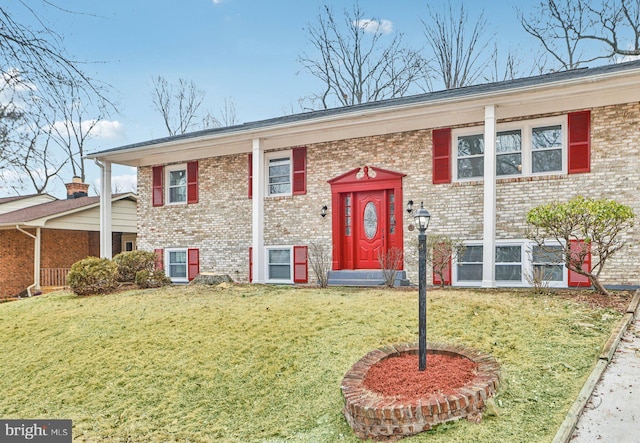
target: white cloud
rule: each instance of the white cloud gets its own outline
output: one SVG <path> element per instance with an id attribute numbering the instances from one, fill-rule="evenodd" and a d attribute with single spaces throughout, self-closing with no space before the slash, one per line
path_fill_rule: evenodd
<path id="1" fill-rule="evenodd" d="M 83 134 L 90 130 L 90 133 L 93 138 L 112 139 L 124 136 L 124 127 L 119 121 L 99 120 L 99 121 L 94 119 L 83 121 L 81 124 Z M 77 125 L 77 122 L 62 121 L 58 121 L 53 124 L 53 129 L 64 133 L 69 125 Z"/>
<path id="2" fill-rule="evenodd" d="M 132 173 L 128 174 L 113 175 L 111 179 L 112 185 L 112 192 L 116 193 L 137 192 L 137 176 L 135 168 L 130 168 Z M 100 192 L 101 180 L 99 177 L 94 180 L 94 187 L 97 192 Z"/>
<path id="3" fill-rule="evenodd" d="M 215 4 L 220 4 L 224 1 L 222 0 L 212 0 L 212 3 Z"/>
<path id="4" fill-rule="evenodd" d="M 393 30 L 393 23 L 388 20 L 382 20 L 378 21 L 369 19 L 364 19 L 354 22 L 354 26 L 356 26 L 362 29 L 368 33 L 373 33 L 390 34 Z"/>

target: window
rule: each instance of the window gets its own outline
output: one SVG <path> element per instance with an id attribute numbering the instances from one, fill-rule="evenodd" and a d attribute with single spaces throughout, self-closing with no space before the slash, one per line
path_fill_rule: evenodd
<path id="1" fill-rule="evenodd" d="M 268 167 L 268 195 L 291 195 L 291 159 L 289 155 L 285 157 L 281 157 L 269 158 L 267 163 Z M 281 155 L 283 153 L 276 153 Z"/>
<path id="2" fill-rule="evenodd" d="M 168 184 L 167 189 L 167 202 L 170 204 L 183 203 L 187 203 L 187 168 L 185 164 L 166 167 L 166 183 Z"/>
<path id="3" fill-rule="evenodd" d="M 511 130 L 513 131 L 500 132 L 496 134 L 496 176 L 507 175 L 520 175 L 522 171 L 522 139 L 520 130 Z"/>
<path id="4" fill-rule="evenodd" d="M 467 178 L 482 177 L 484 170 L 484 142 L 482 134 L 473 134 L 475 135 L 459 136 L 457 142 L 457 147 L 458 159 L 457 164 L 458 178 Z"/>
<path id="5" fill-rule="evenodd" d="M 167 270 L 167 275 L 173 282 L 184 282 L 188 281 L 187 270 L 187 249 L 166 249 L 165 254 L 167 262 L 165 269 Z"/>
<path id="6" fill-rule="evenodd" d="M 563 247 L 559 245 L 546 245 L 544 246 L 534 245 L 532 249 L 532 272 L 533 281 L 538 281 L 543 282 L 547 281 L 552 282 L 562 282 L 564 279 Z"/>
<path id="7" fill-rule="evenodd" d="M 277 248 L 267 248 L 267 280 L 274 282 L 283 282 L 288 283 L 292 282 L 292 277 L 291 273 L 292 267 L 292 247 L 281 248 Z"/>
<path id="8" fill-rule="evenodd" d="M 469 282 L 482 281 L 483 255 L 483 246 L 475 245 L 467 245 L 463 255 L 457 264 L 457 280 L 463 282 Z"/>
<path id="9" fill-rule="evenodd" d="M 521 246 L 510 246 L 496 246 L 495 253 L 495 277 L 496 281 L 503 281 L 522 282 L 522 261 Z"/>
<path id="10" fill-rule="evenodd" d="M 566 170 L 565 160 L 567 143 L 565 131 L 566 120 L 560 117 L 545 119 L 500 124 L 496 133 L 496 176 L 524 176 L 560 173 Z M 484 174 L 484 157 L 485 149 L 482 128 L 468 128 L 455 131 L 453 139 L 456 148 L 457 164 L 456 172 L 458 180 L 483 178 Z"/>
<path id="11" fill-rule="evenodd" d="M 533 128 L 532 133 L 532 173 L 538 173 L 557 171 L 562 171 L 562 129 L 560 125 L 552 126 Z"/>

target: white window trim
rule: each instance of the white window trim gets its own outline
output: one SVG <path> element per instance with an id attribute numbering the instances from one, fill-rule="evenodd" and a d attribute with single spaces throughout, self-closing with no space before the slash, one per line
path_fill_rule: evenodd
<path id="1" fill-rule="evenodd" d="M 282 245 L 278 246 L 265 246 L 265 278 L 267 283 L 293 284 L 294 275 L 294 253 L 292 245 Z M 269 250 L 290 250 L 290 260 L 289 264 L 290 274 L 290 279 L 273 279 L 269 278 Z"/>
<path id="2" fill-rule="evenodd" d="M 533 272 L 532 250 L 537 243 L 528 239 L 512 239 L 508 240 L 496 240 L 495 246 L 521 246 L 521 260 L 522 268 L 521 281 L 512 281 L 496 280 L 496 287 L 531 287 L 526 278 L 526 274 Z M 458 259 L 452 260 L 452 286 L 465 287 L 480 287 L 482 281 L 458 281 Z M 568 270 L 563 262 L 563 277 L 562 281 L 550 281 L 546 282 L 549 288 L 568 288 Z M 465 246 L 484 246 L 482 241 L 474 240 L 472 241 L 464 242 Z M 546 241 L 545 245 L 560 245 L 557 241 Z"/>
<path id="3" fill-rule="evenodd" d="M 186 205 L 188 198 L 188 180 L 187 163 L 171 165 L 165 166 L 165 175 L 164 179 L 165 185 L 165 201 L 167 205 Z M 184 169 L 186 178 L 185 185 L 185 200 L 180 202 L 170 202 L 170 173 L 175 171 L 179 171 Z"/>
<path id="4" fill-rule="evenodd" d="M 266 188 L 265 197 L 272 197 L 291 196 L 293 191 L 293 159 L 292 150 L 284 150 L 280 151 L 274 151 L 265 153 L 265 190 Z M 282 193 L 272 194 L 270 193 L 269 172 L 269 168 L 270 160 L 277 159 L 283 158 L 288 158 L 289 162 L 289 193 Z"/>
<path id="5" fill-rule="evenodd" d="M 184 283 L 188 282 L 188 275 L 189 271 L 188 264 L 188 248 L 166 248 L 164 251 L 164 267 L 166 275 L 170 278 L 172 282 L 177 283 Z M 170 276 L 170 252 L 184 252 L 186 257 L 185 268 L 185 277 L 174 277 Z"/>
<path id="6" fill-rule="evenodd" d="M 496 135 L 501 132 L 516 130 L 520 129 L 522 146 L 521 154 L 522 158 L 522 170 L 520 174 L 502 175 L 497 175 L 496 179 L 520 177 L 543 176 L 567 173 L 568 157 L 568 119 L 567 115 L 559 115 L 561 116 L 547 117 L 543 118 L 502 123 L 498 124 L 496 128 Z M 532 130 L 539 127 L 554 126 L 561 125 L 562 137 L 562 170 L 554 171 L 532 173 Z M 461 182 L 478 181 L 484 181 L 484 176 L 478 177 L 458 178 L 458 145 L 457 141 L 458 137 L 471 135 L 484 134 L 484 125 L 451 130 L 452 134 L 451 141 L 452 145 L 451 149 L 453 160 L 451 163 L 453 169 L 452 173 L 453 181 Z"/>

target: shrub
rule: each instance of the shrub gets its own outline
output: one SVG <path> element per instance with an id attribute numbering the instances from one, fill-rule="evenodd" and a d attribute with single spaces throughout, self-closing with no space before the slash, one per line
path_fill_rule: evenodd
<path id="1" fill-rule="evenodd" d="M 141 288 L 153 288 L 165 286 L 171 284 L 171 279 L 165 275 L 164 271 L 160 269 L 151 271 L 145 269 L 137 272 L 135 276 L 135 283 Z"/>
<path id="2" fill-rule="evenodd" d="M 136 251 L 122 252 L 114 257 L 113 260 L 117 267 L 117 280 L 121 282 L 135 282 L 137 272 L 144 270 L 151 272 L 154 272 L 156 257 L 153 252 L 138 250 Z"/>
<path id="3" fill-rule="evenodd" d="M 67 283 L 75 294 L 82 296 L 112 292 L 118 285 L 117 280 L 117 265 L 110 260 L 93 257 L 89 257 L 73 264 L 67 277 Z"/>

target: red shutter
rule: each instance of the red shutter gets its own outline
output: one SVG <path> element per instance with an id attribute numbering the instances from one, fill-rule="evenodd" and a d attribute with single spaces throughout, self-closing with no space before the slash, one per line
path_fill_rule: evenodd
<path id="1" fill-rule="evenodd" d="M 433 130 L 432 133 L 432 184 L 451 183 L 451 129 L 448 128 Z"/>
<path id="2" fill-rule="evenodd" d="M 249 247 L 249 282 L 252 282 L 253 280 L 252 276 L 253 266 L 252 247 Z"/>
<path id="3" fill-rule="evenodd" d="M 248 198 L 252 200 L 252 155 L 250 152 L 248 155 Z"/>
<path id="4" fill-rule="evenodd" d="M 155 257 L 156 255 L 155 268 L 157 270 L 163 270 L 164 268 L 164 258 L 163 249 L 154 249 Z"/>
<path id="5" fill-rule="evenodd" d="M 191 162 L 187 163 L 187 203 L 190 204 L 194 203 L 198 203 L 198 162 L 196 161 Z"/>
<path id="6" fill-rule="evenodd" d="M 152 169 L 152 202 L 153 206 L 163 206 L 163 166 L 154 166 Z"/>
<path id="7" fill-rule="evenodd" d="M 296 195 L 306 194 L 306 155 L 307 147 L 299 147 L 293 149 L 293 187 L 292 185 L 293 194 Z"/>
<path id="8" fill-rule="evenodd" d="M 585 276 L 576 272 L 569 270 L 568 273 L 568 287 L 587 287 L 591 286 L 590 280 Z M 571 240 L 570 249 L 572 256 L 580 254 L 585 246 L 585 242 L 581 240 Z M 589 272 L 591 271 L 591 255 L 590 246 L 587 246 L 588 250 L 588 253 L 585 258 L 583 263 L 582 270 Z"/>
<path id="9" fill-rule="evenodd" d="M 308 283 L 308 278 L 307 253 L 308 251 L 307 246 L 293 246 L 294 260 L 294 283 Z"/>
<path id="10" fill-rule="evenodd" d="M 579 173 L 590 172 L 590 110 L 585 111 L 568 113 L 568 173 Z"/>
<path id="11" fill-rule="evenodd" d="M 199 249 L 187 249 L 188 280 L 190 281 L 194 279 L 198 275 L 200 271 L 199 264 Z"/>

